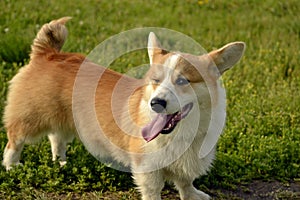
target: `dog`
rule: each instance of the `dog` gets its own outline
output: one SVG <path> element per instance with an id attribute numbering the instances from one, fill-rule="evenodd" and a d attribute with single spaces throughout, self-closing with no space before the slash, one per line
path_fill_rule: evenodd
<path id="1" fill-rule="evenodd" d="M 8 171 L 14 166 L 20 164 L 20 157 L 24 144 L 37 141 L 44 136 L 49 137 L 54 162 L 58 157 L 61 165 L 66 164 L 66 151 L 67 143 L 78 137 L 92 154 L 98 157 L 106 157 L 122 163 L 130 168 L 143 200 L 156 200 L 161 199 L 160 194 L 166 180 L 174 183 L 180 194 L 180 198 L 185 200 L 210 199 L 209 195 L 196 189 L 193 184 L 194 179 L 206 173 L 211 166 L 215 156 L 215 142 L 212 138 L 218 138 L 219 133 L 223 126 L 225 115 L 225 92 L 220 81 L 221 75 L 239 61 L 243 54 L 245 47 L 244 42 L 236 42 L 230 43 L 221 48 L 199 56 L 178 52 L 170 52 L 162 48 L 156 35 L 151 32 L 148 39 L 148 52 L 150 63 L 149 70 L 142 79 L 136 79 L 100 66 L 90 61 L 83 55 L 76 53 L 70 53 L 60 52 L 67 36 L 67 31 L 65 24 L 70 18 L 64 17 L 43 25 L 32 44 L 29 64 L 20 69 L 10 82 L 6 105 L 3 119 L 7 132 L 8 142 L 5 148 L 2 163 Z"/>

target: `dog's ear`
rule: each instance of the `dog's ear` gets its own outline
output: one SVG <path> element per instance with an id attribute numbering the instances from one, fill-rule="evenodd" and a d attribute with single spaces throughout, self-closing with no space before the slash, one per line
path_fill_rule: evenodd
<path id="1" fill-rule="evenodd" d="M 150 64 L 152 64 L 154 59 L 155 55 L 160 54 L 165 54 L 166 52 L 167 51 L 163 50 L 159 41 L 155 34 L 152 32 L 150 32 L 148 39 L 148 47 L 147 45 L 149 60 L 150 60 Z"/>
<path id="2" fill-rule="evenodd" d="M 243 54 L 246 46 L 244 42 L 232 42 L 234 43 L 230 43 L 219 49 L 211 52 L 208 54 L 214 62 L 216 65 L 219 71 L 220 75 L 221 75 L 239 61 Z"/>

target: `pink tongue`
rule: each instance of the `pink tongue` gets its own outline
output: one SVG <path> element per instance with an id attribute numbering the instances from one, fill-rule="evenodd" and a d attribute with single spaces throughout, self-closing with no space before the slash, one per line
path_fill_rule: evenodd
<path id="1" fill-rule="evenodd" d="M 158 114 L 153 120 L 142 129 L 142 135 L 144 139 L 148 142 L 152 140 L 157 137 L 162 130 L 165 126 L 168 121 L 168 118 L 166 114 Z"/>

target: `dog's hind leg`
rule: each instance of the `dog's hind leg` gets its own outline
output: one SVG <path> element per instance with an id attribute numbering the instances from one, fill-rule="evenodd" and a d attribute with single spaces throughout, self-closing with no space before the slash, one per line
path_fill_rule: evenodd
<path id="1" fill-rule="evenodd" d="M 55 161 L 57 160 L 57 156 L 59 158 L 59 162 L 61 166 L 65 165 L 67 163 L 66 158 L 67 144 L 73 140 L 74 136 L 71 134 L 65 134 L 62 132 L 56 132 L 48 135 L 49 140 L 51 144 L 52 156 L 52 160 Z"/>
<path id="2" fill-rule="evenodd" d="M 24 146 L 25 138 L 18 138 L 13 137 L 14 134 L 10 132 L 7 133 L 9 140 L 4 150 L 2 165 L 7 169 L 5 170 L 9 170 L 15 165 L 20 165 L 20 158 L 22 150 Z"/>

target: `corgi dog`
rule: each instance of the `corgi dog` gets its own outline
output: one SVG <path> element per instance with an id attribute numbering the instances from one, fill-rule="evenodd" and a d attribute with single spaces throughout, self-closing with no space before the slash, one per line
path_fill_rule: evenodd
<path id="1" fill-rule="evenodd" d="M 225 113 L 225 92 L 220 82 L 220 76 L 240 60 L 246 45 L 242 42 L 236 42 L 230 43 L 221 48 L 199 56 L 178 52 L 170 52 L 162 48 L 155 34 L 151 32 L 148 39 L 148 52 L 150 63 L 149 70 L 142 79 L 136 79 L 100 66 L 90 61 L 80 54 L 60 52 L 67 36 L 67 31 L 65 24 L 70 17 L 64 17 L 45 24 L 38 33 L 31 47 L 30 62 L 19 71 L 10 82 L 9 90 L 3 119 L 7 132 L 8 142 L 5 148 L 2 164 L 9 170 L 15 165 L 20 164 L 20 155 L 25 144 L 34 142 L 44 136 L 49 137 L 54 162 L 58 157 L 61 165 L 66 164 L 66 145 L 77 136 L 83 143 L 89 152 L 98 158 L 104 157 L 112 159 L 130 168 L 143 200 L 160 200 L 165 181 L 170 181 L 174 183 L 179 192 L 180 198 L 186 200 L 210 199 L 209 195 L 196 189 L 193 185 L 194 179 L 206 173 L 211 166 L 215 156 L 216 141 L 224 124 Z"/>

